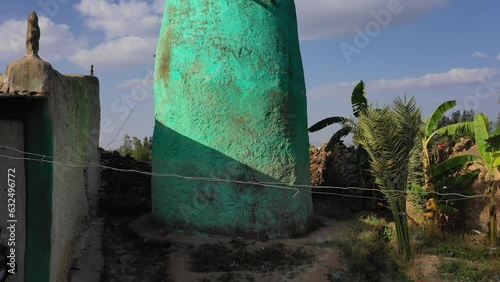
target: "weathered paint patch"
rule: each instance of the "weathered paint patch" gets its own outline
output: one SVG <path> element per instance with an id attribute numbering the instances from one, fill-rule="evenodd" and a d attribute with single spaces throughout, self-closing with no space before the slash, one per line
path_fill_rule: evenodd
<path id="1" fill-rule="evenodd" d="M 221 1 L 199 0 L 187 1 L 167 0 L 156 56 L 155 85 L 155 126 L 153 150 L 153 171 L 185 175 L 250 181 L 310 184 L 305 86 L 298 40 L 294 1 Z M 153 177 L 153 213 L 168 223 L 179 227 L 227 233 L 259 234 L 263 232 L 271 236 L 285 236 L 302 231 L 306 228 L 312 209 L 311 196 L 306 190 L 294 197 L 295 191 L 225 182 L 205 182 L 162 177 Z"/>

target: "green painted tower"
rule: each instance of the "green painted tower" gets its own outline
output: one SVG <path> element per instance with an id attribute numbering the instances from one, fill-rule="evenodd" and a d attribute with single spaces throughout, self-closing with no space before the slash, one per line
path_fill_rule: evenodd
<path id="1" fill-rule="evenodd" d="M 308 190 L 281 189 L 243 182 L 269 182 L 297 185 L 310 183 L 305 85 L 298 39 L 294 0 L 167 0 L 156 54 L 155 77 L 155 124 L 153 148 L 153 172 L 220 179 L 211 181 L 173 177 L 154 176 L 152 185 L 153 215 L 175 228 L 222 234 L 237 234 L 250 236 L 284 237 L 304 232 L 307 227 L 312 211 L 311 195 Z"/>

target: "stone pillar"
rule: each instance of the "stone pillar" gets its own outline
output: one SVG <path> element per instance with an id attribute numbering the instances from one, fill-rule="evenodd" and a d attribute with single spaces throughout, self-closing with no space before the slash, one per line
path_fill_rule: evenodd
<path id="1" fill-rule="evenodd" d="M 305 86 L 298 40 L 295 8 L 293 0 L 247 0 L 243 1 L 183 0 L 169 0 L 166 4 L 156 55 L 155 76 L 155 124 L 153 148 L 153 173 L 171 173 L 184 176 L 216 178 L 234 181 L 219 181 L 191 180 L 175 177 L 153 177 L 152 199 L 154 215 L 173 227 L 225 234 L 264 235 L 271 237 L 282 237 L 304 232 L 312 212 L 311 196 L 308 190 L 292 190 L 244 184 L 240 182 L 271 182 L 289 184 L 310 184 Z"/>

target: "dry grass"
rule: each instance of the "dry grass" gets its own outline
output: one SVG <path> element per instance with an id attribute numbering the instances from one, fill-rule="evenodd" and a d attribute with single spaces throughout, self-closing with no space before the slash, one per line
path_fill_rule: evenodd
<path id="1" fill-rule="evenodd" d="M 404 264 L 397 255 L 393 223 L 377 216 L 372 215 L 362 217 L 349 228 L 340 240 L 335 241 L 334 245 L 340 249 L 347 269 L 337 281 L 467 281 L 500 281 L 500 252 L 490 250 L 487 246 L 487 241 L 485 235 L 472 232 L 461 234 L 443 232 L 431 225 L 414 226 L 412 231 L 415 253 L 412 259 Z"/>

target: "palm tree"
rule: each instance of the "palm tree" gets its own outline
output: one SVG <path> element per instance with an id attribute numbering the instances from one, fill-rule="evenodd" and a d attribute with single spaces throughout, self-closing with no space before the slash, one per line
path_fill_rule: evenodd
<path id="1" fill-rule="evenodd" d="M 387 199 L 393 214 L 397 232 L 398 251 L 405 258 L 409 258 L 412 254 L 408 223 L 406 212 L 406 190 L 410 172 L 409 165 L 413 148 L 418 143 L 419 130 L 422 122 L 420 108 L 416 107 L 414 97 L 407 101 L 405 96 L 404 101 L 399 98 L 395 99 L 392 106 L 385 106 L 380 109 L 369 108 L 360 114 L 358 126 L 355 131 L 354 140 L 364 147 L 370 156 L 370 170 L 374 177 L 376 182 Z"/>

